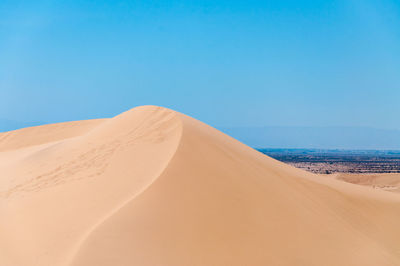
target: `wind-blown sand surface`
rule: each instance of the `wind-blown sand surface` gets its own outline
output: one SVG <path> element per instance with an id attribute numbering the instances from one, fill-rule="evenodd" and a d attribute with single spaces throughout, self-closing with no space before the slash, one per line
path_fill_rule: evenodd
<path id="1" fill-rule="evenodd" d="M 357 174 L 341 173 L 333 174 L 333 177 L 351 183 L 356 184 L 373 187 L 373 188 L 378 189 L 394 192 L 400 193 L 400 173 L 379 173 Z"/>
<path id="2" fill-rule="evenodd" d="M 270 158 L 194 119 L 161 107 L 146 106 L 136 108 L 110 119 L 64 123 L 24 129 L 0 134 L 0 266 L 36 266 L 169 265 L 333 265 L 360 265 L 367 266 L 400 265 L 400 194 L 383 191 L 326 178 L 294 168 Z"/>

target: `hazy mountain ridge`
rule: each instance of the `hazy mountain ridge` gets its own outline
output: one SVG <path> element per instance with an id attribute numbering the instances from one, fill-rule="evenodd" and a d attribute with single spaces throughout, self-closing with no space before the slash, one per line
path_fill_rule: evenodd
<path id="1" fill-rule="evenodd" d="M 294 127 L 271 126 L 267 127 L 226 127 L 220 129 L 226 133 L 250 146 L 258 148 L 298 148 L 321 149 L 350 149 L 361 150 L 365 149 L 384 150 L 396 150 L 400 149 L 400 130 L 378 129 L 366 127 Z"/>

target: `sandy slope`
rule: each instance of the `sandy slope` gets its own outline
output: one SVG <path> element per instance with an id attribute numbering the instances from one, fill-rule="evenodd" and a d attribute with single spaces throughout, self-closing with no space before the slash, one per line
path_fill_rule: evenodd
<path id="1" fill-rule="evenodd" d="M 0 133 L 0 152 L 9 150 L 42 144 L 74 137 L 81 135 L 107 120 L 108 119 L 95 119 L 93 120 L 88 120 L 67 122 L 34 127 L 25 128 L 13 131 L 6 132 Z"/>
<path id="2" fill-rule="evenodd" d="M 356 184 L 373 187 L 373 188 L 378 189 L 394 192 L 400 193 L 400 173 L 387 173 L 365 174 L 355 174 L 339 173 L 332 175 L 336 178 L 350 183 Z"/>
<path id="3" fill-rule="evenodd" d="M 0 137 L 0 265 L 48 265 L 95 266 L 108 265 L 334 265 L 400 265 L 400 195 L 317 176 L 291 167 L 267 157 L 210 127 L 189 117 L 164 108 L 146 106 L 133 109 L 109 120 L 68 124 L 61 131 L 56 125 L 42 126 L 40 133 L 33 133 L 34 128 L 7 133 L 9 138 L 20 139 L 12 143 Z"/>

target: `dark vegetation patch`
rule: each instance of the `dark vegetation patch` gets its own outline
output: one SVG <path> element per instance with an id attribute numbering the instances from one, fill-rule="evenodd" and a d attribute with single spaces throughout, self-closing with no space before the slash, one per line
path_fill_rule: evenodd
<path id="1" fill-rule="evenodd" d="M 400 151 L 364 150 L 329 150 L 307 149 L 257 149 L 261 152 L 280 161 L 311 172 L 317 173 L 328 174 L 337 172 L 350 173 L 400 173 Z"/>

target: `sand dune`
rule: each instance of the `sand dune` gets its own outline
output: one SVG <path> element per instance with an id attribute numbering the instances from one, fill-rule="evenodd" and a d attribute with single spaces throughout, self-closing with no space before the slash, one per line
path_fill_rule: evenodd
<path id="1" fill-rule="evenodd" d="M 400 173 L 387 173 L 365 174 L 357 174 L 339 173 L 332 175 L 336 178 L 350 183 L 356 184 L 373 187 L 373 188 L 378 189 L 394 192 L 400 193 Z"/>
<path id="2" fill-rule="evenodd" d="M 111 119 L 65 123 L 24 129 L 0 134 L 0 265 L 12 266 L 39 265 L 97 266 L 106 265 L 292 265 L 400 265 L 400 195 L 318 176 L 286 165 L 264 155 L 196 120 L 165 108 L 146 106 L 133 109 Z"/>
<path id="3" fill-rule="evenodd" d="M 107 119 L 95 119 L 93 120 L 88 120 L 67 122 L 34 127 L 25 128 L 13 131 L 8 132 L 0 133 L 0 152 L 10 150 L 52 142 L 74 137 L 81 135 L 105 121 Z"/>

